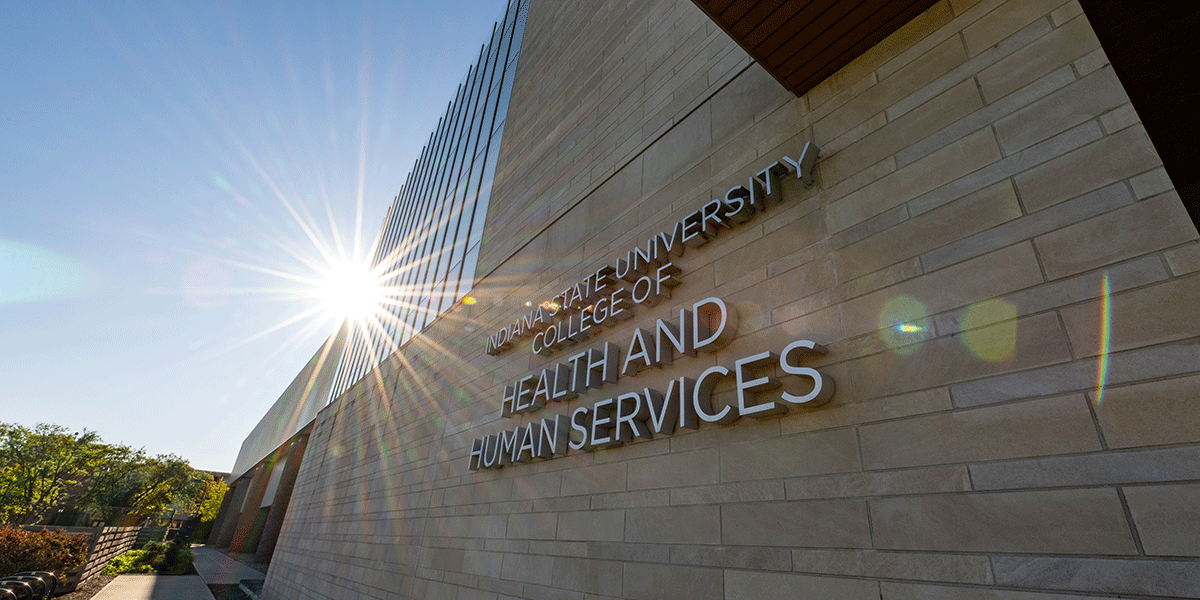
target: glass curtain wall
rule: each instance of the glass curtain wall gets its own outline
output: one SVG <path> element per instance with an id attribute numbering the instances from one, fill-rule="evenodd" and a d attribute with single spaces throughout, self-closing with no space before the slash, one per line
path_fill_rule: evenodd
<path id="1" fill-rule="evenodd" d="M 502 21 L 496 24 L 490 39 L 466 75 L 388 211 L 372 261 L 372 267 L 386 266 L 387 278 L 380 284 L 393 291 L 388 296 L 394 303 L 377 327 L 365 332 L 355 327 L 340 361 L 328 401 L 332 401 L 470 292 L 474 283 L 475 271 L 508 104 L 530 0 L 511 0 Z"/>

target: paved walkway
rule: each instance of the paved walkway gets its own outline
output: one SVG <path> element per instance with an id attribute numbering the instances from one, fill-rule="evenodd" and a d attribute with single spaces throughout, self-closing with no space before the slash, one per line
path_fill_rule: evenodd
<path id="1" fill-rule="evenodd" d="M 265 574 L 209 546 L 198 546 L 192 548 L 194 556 L 194 567 L 206 584 L 236 584 L 245 579 L 265 580 Z"/>
<path id="2" fill-rule="evenodd" d="M 92 600 L 214 600 L 214 596 L 200 576 L 167 576 L 136 574 L 125 574 L 117 577 L 100 591 Z"/>
<path id="3" fill-rule="evenodd" d="M 199 575 L 189 576 L 167 576 L 132 574 L 120 575 L 100 591 L 92 600 L 214 600 L 214 596 L 207 586 L 211 584 L 236 584 L 244 579 L 261 580 L 266 578 L 264 574 L 215 549 L 205 546 L 192 547 L 194 558 L 194 565 Z"/>

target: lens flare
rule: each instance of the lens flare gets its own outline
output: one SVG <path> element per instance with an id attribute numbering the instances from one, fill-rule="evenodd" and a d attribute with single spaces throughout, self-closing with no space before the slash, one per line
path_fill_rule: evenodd
<path id="1" fill-rule="evenodd" d="M 83 292 L 95 278 L 92 269 L 83 263 L 45 248 L 8 240 L 0 239 L 0 306 L 35 303 L 73 297 Z"/>
<path id="2" fill-rule="evenodd" d="M 991 362 L 1007 361 L 1014 354 L 1016 343 L 1016 322 L 1017 310 L 1015 304 L 999 299 L 990 299 L 970 306 L 959 321 L 964 332 L 959 339 L 977 358 Z"/>
<path id="3" fill-rule="evenodd" d="M 904 295 L 889 300 L 881 311 L 879 319 L 880 336 L 896 354 L 909 355 L 919 350 L 931 330 L 926 308 L 921 302 L 910 296 Z"/>
<path id="4" fill-rule="evenodd" d="M 1101 301 L 1101 326 L 1099 346 L 1099 354 L 1097 368 L 1095 401 L 1098 406 L 1102 402 L 1108 374 L 1111 330 L 1111 291 L 1109 275 L 1106 271 L 1103 279 Z"/>
<path id="5" fill-rule="evenodd" d="M 321 269 L 324 279 L 317 281 L 312 291 L 314 298 L 320 302 L 322 309 L 328 317 L 335 320 L 346 319 L 358 322 L 376 315 L 385 299 L 380 279 L 364 264 L 350 261 L 329 264 L 327 268 Z"/>

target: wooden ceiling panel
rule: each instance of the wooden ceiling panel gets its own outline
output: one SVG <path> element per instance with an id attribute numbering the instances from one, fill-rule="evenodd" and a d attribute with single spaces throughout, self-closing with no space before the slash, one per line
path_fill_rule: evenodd
<path id="1" fill-rule="evenodd" d="M 786 0 L 781 7 L 772 12 L 764 21 L 740 37 L 735 34 L 734 38 L 745 48 L 754 48 L 763 43 L 768 37 L 787 25 L 791 18 L 813 2 L 810 0 L 806 1 L 796 0 Z"/>
<path id="2" fill-rule="evenodd" d="M 850 39 L 842 40 L 843 47 L 839 48 L 835 51 L 835 59 L 822 68 L 814 68 L 806 79 L 798 80 L 796 84 L 799 89 L 811 89 L 845 65 L 848 61 L 842 59 L 845 55 L 858 56 L 883 39 L 924 10 L 910 5 L 907 10 L 894 16 L 889 22 L 885 23 L 871 36 L 858 39 Z"/>
<path id="3" fill-rule="evenodd" d="M 748 12 L 754 8 L 758 4 L 758 0 L 736 0 L 722 13 L 722 17 L 730 22 L 735 24 L 744 18 Z"/>
<path id="4" fill-rule="evenodd" d="M 937 0 L 692 0 L 783 85 L 797 95 L 801 95 L 934 4 Z"/>
<path id="5" fill-rule="evenodd" d="M 818 53 L 839 38 L 844 36 L 847 30 L 858 24 L 854 21 L 861 17 L 863 11 L 857 9 L 861 6 L 849 0 L 839 0 L 819 16 L 809 22 L 807 29 L 819 35 L 812 35 L 791 36 L 786 42 L 765 58 L 772 64 L 781 67 L 799 55 L 800 59 Z M 787 73 L 781 68 L 780 72 L 786 77 Z"/>
<path id="6" fill-rule="evenodd" d="M 735 0 L 712 0 L 705 3 L 713 10 L 713 14 L 721 15 Z"/>
<path id="7" fill-rule="evenodd" d="M 836 6 L 841 0 L 814 0 L 793 15 L 780 27 L 754 48 L 757 54 L 752 53 L 753 57 L 761 63 L 765 60 L 769 63 L 768 57 L 776 52 L 782 46 L 793 40 L 803 40 L 806 36 L 797 35 L 798 31 L 808 31 L 808 25 Z"/>
<path id="8" fill-rule="evenodd" d="M 785 59 L 774 59 L 778 71 L 786 78 L 791 79 L 795 73 L 810 64 L 815 69 L 819 69 L 853 47 L 859 39 L 874 33 L 884 24 L 888 22 L 901 11 L 894 4 L 882 9 L 866 10 L 865 4 L 839 15 L 838 19 L 826 26 L 819 37 L 805 47 L 803 51 L 796 53 Z"/>
<path id="9" fill-rule="evenodd" d="M 734 35 L 745 35 L 759 27 L 787 2 L 787 0 L 767 0 L 760 2 L 756 2 L 751 10 L 746 13 L 733 28 Z"/>

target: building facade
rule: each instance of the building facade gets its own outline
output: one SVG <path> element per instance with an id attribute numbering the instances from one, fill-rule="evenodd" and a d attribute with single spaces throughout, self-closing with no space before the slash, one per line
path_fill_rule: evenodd
<path id="1" fill-rule="evenodd" d="M 1200 238 L 1156 145 L 1100 41 L 1087 12 L 1076 0 L 946 0 L 930 3 L 879 3 L 892 29 L 858 48 L 835 26 L 785 40 L 774 22 L 842 23 L 848 3 L 646 1 L 563 3 L 531 0 L 468 299 L 456 301 L 307 423 L 275 490 L 287 490 L 263 597 L 278 599 L 771 599 L 775 598 L 1057 600 L 1068 598 L 1191 598 L 1200 596 L 1200 316 Z M 273 459 L 258 462 L 236 486 L 218 528 L 252 531 L 244 506 L 262 505 Z M 799 89 L 788 82 L 810 46 L 826 39 L 840 59 Z"/>

